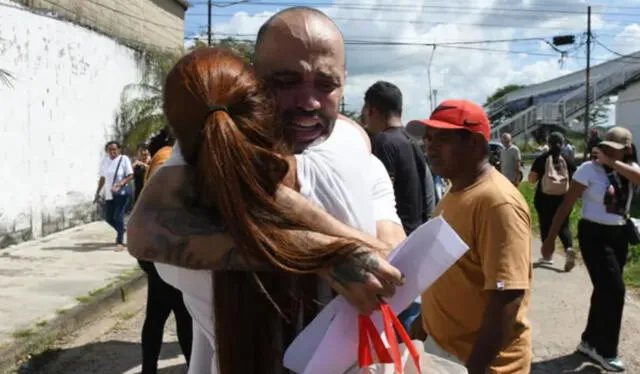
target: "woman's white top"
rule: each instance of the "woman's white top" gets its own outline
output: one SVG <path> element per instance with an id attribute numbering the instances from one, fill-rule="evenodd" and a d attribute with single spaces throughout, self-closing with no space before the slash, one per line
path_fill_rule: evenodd
<path id="1" fill-rule="evenodd" d="M 582 217 L 586 220 L 604 225 L 611 225 L 616 226 L 625 224 L 625 218 L 619 215 L 608 213 L 604 203 L 604 198 L 610 183 L 605 170 L 603 166 L 596 162 L 588 161 L 579 166 L 573 176 L 574 181 L 586 187 L 582 195 Z M 633 163 L 634 168 L 640 168 L 640 165 Z"/>
<path id="2" fill-rule="evenodd" d="M 396 211 L 394 190 L 389 176 L 383 164 L 370 153 L 362 136 L 352 125 L 338 118 L 333 131 L 325 142 L 310 147 L 297 156 L 297 175 L 302 195 L 321 206 L 343 222 L 373 235 L 376 233 L 376 222 L 387 220 L 400 224 L 400 220 Z M 212 311 L 213 295 L 212 272 L 208 271 L 187 269 L 165 264 L 156 263 L 159 274 L 168 283 L 182 291 L 186 306 L 193 318 L 194 334 L 193 347 L 188 374 L 217 374 L 217 361 L 215 354 L 214 316 Z M 173 155 L 178 155 L 172 160 L 168 160 L 163 167 L 167 167 L 186 164 L 178 151 L 174 148 Z"/>
<path id="3" fill-rule="evenodd" d="M 107 156 L 103 158 L 99 170 L 99 176 L 104 178 L 105 182 L 104 183 L 103 195 L 106 200 L 112 200 L 113 198 L 111 188 L 113 187 L 114 175 L 115 177 L 115 182 L 118 183 L 129 175 L 133 174 L 133 168 L 130 159 L 125 155 L 120 155 L 112 159 Z M 118 168 L 119 161 L 120 163 Z"/>

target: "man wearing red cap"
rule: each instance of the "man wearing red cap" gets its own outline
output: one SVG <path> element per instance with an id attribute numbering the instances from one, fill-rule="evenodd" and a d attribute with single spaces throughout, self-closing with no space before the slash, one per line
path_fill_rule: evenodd
<path id="1" fill-rule="evenodd" d="M 490 373 L 529 373 L 532 356 L 530 325 L 525 316 L 529 306 L 532 271 L 531 264 L 531 217 L 527 204 L 517 189 L 499 172 L 488 163 L 490 131 L 489 120 L 481 107 L 468 101 L 450 100 L 440 103 L 428 120 L 411 122 L 407 127 L 409 131 L 424 138 L 428 154 L 434 173 L 450 180 L 452 186 L 436 208 L 434 215 L 441 215 L 470 247 L 469 251 L 422 295 L 422 323 L 428 336 L 425 346 L 428 351 L 464 363 L 471 374 Z"/>

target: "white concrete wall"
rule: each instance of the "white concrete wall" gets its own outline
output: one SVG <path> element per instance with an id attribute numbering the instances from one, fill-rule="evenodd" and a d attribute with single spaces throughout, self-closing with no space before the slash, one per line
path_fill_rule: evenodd
<path id="1" fill-rule="evenodd" d="M 14 233 L 18 241 L 63 229 L 89 219 L 97 180 L 97 169 L 104 152 L 103 148 L 111 133 L 122 90 L 125 85 L 139 81 L 142 73 L 134 51 L 119 44 L 111 39 L 67 22 L 35 14 L 7 0 L 0 0 L 0 68 L 7 70 L 14 76 L 13 87 L 0 86 L 0 248 L 13 241 L 2 234 Z"/>
<path id="2" fill-rule="evenodd" d="M 637 149 L 640 149 L 640 82 L 635 82 L 635 83 L 626 87 L 623 91 L 619 92 L 617 101 L 615 107 L 615 125 L 625 127 L 631 130 Z"/>

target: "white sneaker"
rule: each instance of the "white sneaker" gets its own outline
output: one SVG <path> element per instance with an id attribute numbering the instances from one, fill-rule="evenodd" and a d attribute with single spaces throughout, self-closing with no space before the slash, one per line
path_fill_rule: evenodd
<path id="1" fill-rule="evenodd" d="M 612 358 L 606 358 L 601 355 L 592 347 L 586 342 L 582 341 L 577 347 L 577 351 L 587 356 L 598 363 L 606 370 L 613 372 L 621 372 L 625 371 L 624 365 L 620 359 L 616 357 Z"/>
<path id="2" fill-rule="evenodd" d="M 554 263 L 552 259 L 546 259 L 543 257 L 542 257 L 538 260 L 537 264 L 539 265 L 546 266 L 552 266 Z"/>
<path id="3" fill-rule="evenodd" d="M 565 260 L 565 264 L 564 268 L 565 272 L 570 272 L 575 266 L 576 254 L 574 250 L 570 248 L 566 250 L 565 255 L 566 259 Z"/>
<path id="4" fill-rule="evenodd" d="M 594 350 L 587 342 L 583 341 L 581 341 L 577 348 L 577 350 L 578 352 L 587 356 L 591 357 L 592 352 L 595 352 L 595 348 Z"/>

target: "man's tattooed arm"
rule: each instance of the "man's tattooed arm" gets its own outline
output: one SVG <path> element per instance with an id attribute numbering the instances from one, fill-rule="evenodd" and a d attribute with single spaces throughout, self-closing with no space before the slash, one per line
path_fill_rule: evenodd
<path id="1" fill-rule="evenodd" d="M 129 250 L 134 257 L 150 261 L 161 262 L 194 269 L 205 269 L 266 270 L 274 267 L 265 259 L 256 256 L 249 258 L 247 252 L 237 247 L 222 221 L 214 218 L 207 210 L 196 207 L 187 202 L 193 199 L 193 191 L 185 168 L 171 167 L 160 169 L 147 184 L 129 220 L 128 227 Z M 318 224 L 321 220 L 327 231 L 334 231 L 329 234 L 304 231 L 293 231 L 294 237 L 299 239 L 301 252 L 328 245 L 334 241 L 336 236 L 349 236 L 350 230 L 358 231 L 348 227 L 288 188 L 279 193 L 277 198 L 295 214 L 309 220 L 309 224 Z M 356 239 L 368 240 L 364 233 Z M 373 238 L 371 247 L 375 248 L 377 239 Z"/>
<path id="2" fill-rule="evenodd" d="M 370 274 L 379 269 L 380 265 L 378 257 L 374 255 L 371 251 L 365 248 L 361 248 L 353 252 L 353 255 L 347 258 L 330 269 L 329 273 L 330 282 L 338 284 L 343 287 L 347 287 L 352 283 L 362 283 L 366 282 Z"/>

